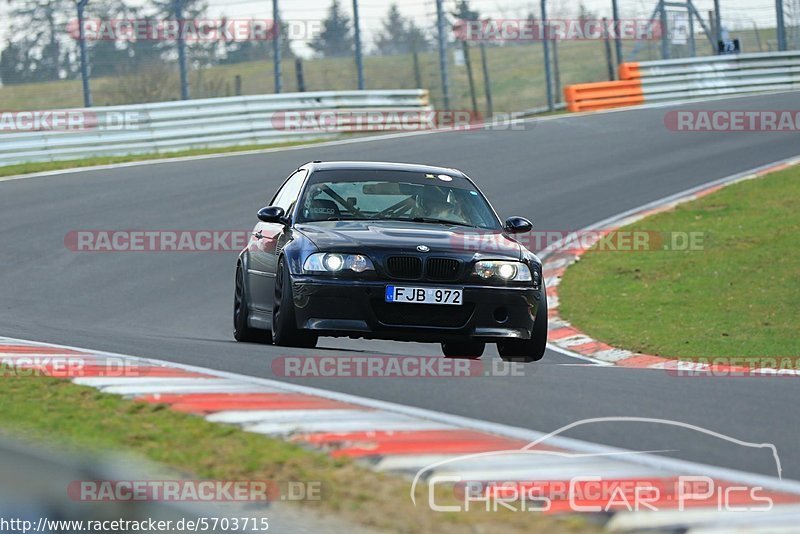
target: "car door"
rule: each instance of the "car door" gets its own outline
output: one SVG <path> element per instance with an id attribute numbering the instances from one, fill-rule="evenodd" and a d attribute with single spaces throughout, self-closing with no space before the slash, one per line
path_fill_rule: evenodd
<path id="1" fill-rule="evenodd" d="M 267 311 L 271 310 L 274 291 L 274 285 L 277 267 L 278 255 L 288 239 L 291 239 L 291 232 L 289 227 L 278 223 L 268 223 L 259 221 L 253 231 L 253 241 L 250 248 L 250 263 L 248 269 L 248 278 L 251 290 L 250 298 L 251 306 L 256 309 Z M 303 169 L 295 172 L 286 180 L 273 199 L 269 206 L 278 206 L 284 209 L 287 216 L 291 216 L 296 201 L 306 177 L 307 171 Z"/>

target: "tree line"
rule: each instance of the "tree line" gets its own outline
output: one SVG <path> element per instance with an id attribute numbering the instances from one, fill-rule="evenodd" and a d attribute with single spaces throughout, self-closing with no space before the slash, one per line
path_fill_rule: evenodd
<path id="1" fill-rule="evenodd" d="M 0 53 L 0 82 L 5 85 L 42 82 L 80 77 L 80 61 L 77 42 L 67 30 L 77 19 L 75 2 L 62 0 L 14 0 L 10 5 L 8 37 Z M 121 75 L 135 73 L 144 66 L 174 61 L 176 54 L 176 43 L 164 40 L 125 40 L 87 40 L 92 77 Z M 412 18 L 403 16 L 395 2 L 389 8 L 368 54 L 388 55 L 429 51 L 433 45 L 433 24 L 429 29 L 418 26 Z M 187 42 L 187 50 L 192 68 L 257 60 L 273 59 L 272 42 L 263 40 L 224 40 L 211 42 Z M 340 0 L 332 0 L 318 33 L 308 38 L 307 45 L 317 57 L 336 57 L 354 55 L 355 40 L 352 20 L 343 9 Z M 89 0 L 85 13 L 86 19 L 113 20 L 145 20 L 155 22 L 174 18 L 174 0 L 149 0 L 147 6 L 132 5 L 124 0 Z M 207 0 L 184 0 L 184 19 L 207 20 L 209 6 Z M 293 58 L 292 40 L 288 33 L 288 24 L 284 22 L 281 26 L 282 44 L 281 57 Z"/>

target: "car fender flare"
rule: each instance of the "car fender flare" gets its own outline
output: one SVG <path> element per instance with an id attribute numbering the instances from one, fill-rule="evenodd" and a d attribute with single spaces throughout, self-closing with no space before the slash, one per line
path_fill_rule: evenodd
<path id="1" fill-rule="evenodd" d="M 243 292 L 245 297 L 248 302 L 250 302 L 249 285 L 248 280 L 249 254 L 247 248 L 240 253 L 237 262 L 237 269 L 240 268 L 242 269 L 243 279 Z"/>

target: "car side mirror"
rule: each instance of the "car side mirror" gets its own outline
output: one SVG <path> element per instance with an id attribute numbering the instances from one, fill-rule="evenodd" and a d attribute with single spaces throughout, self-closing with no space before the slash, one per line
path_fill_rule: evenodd
<path id="1" fill-rule="evenodd" d="M 283 208 L 276 206 L 268 206 L 270 207 L 265 207 L 259 210 L 257 216 L 260 221 L 268 223 L 277 223 L 284 224 L 286 221 L 285 216 L 285 212 Z"/>
<path id="2" fill-rule="evenodd" d="M 533 228 L 533 224 L 528 219 L 521 217 L 513 216 L 508 218 L 505 222 L 504 229 L 508 232 L 512 234 L 523 233 L 530 232 Z"/>

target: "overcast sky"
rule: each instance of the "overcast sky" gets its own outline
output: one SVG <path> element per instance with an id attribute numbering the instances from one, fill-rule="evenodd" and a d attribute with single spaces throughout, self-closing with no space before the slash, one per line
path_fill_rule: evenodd
<path id="1" fill-rule="evenodd" d="M 724 26 L 731 28 L 752 27 L 753 21 L 761 27 L 775 27 L 775 0 L 720 0 Z M 217 17 L 223 14 L 233 18 L 271 18 L 272 4 L 270 0 L 209 0 L 209 16 Z M 540 2 L 528 0 L 471 0 L 471 7 L 480 11 L 482 17 L 505 18 L 521 17 L 532 11 L 538 13 Z M 283 19 L 297 21 L 318 20 L 324 18 L 332 0 L 279 0 Z M 380 27 L 391 0 L 359 0 L 360 17 L 367 49 Z M 435 0 L 402 0 L 397 2 L 403 14 L 414 18 L 418 25 L 428 28 L 435 23 Z M 648 17 L 657 4 L 656 0 L 619 0 L 621 17 Z M 580 1 L 548 0 L 549 15 L 554 18 L 575 16 Z M 583 4 L 601 17 L 610 15 L 611 0 L 583 0 Z M 9 3 L 5 0 L 0 0 L 0 40 L 7 37 Z M 713 0 L 695 0 L 695 5 L 704 17 L 713 6 Z M 352 15 L 352 0 L 341 0 L 342 6 Z M 445 9 L 454 10 L 455 0 L 445 0 Z M 147 0 L 128 0 L 131 5 L 147 5 Z M 304 53 L 300 43 L 295 43 L 296 52 Z M 783 0 L 788 4 L 794 2 L 800 6 L 800 0 Z M 91 13 L 91 1 L 86 13 Z"/>

